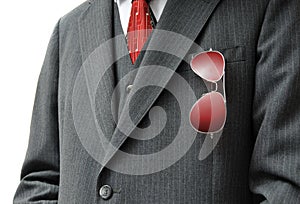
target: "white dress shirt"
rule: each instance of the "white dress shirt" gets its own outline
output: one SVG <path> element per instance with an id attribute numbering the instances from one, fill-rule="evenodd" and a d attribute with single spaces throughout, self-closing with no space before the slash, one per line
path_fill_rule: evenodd
<path id="1" fill-rule="evenodd" d="M 130 16 L 131 8 L 131 0 L 115 0 L 118 6 L 121 23 L 124 33 L 124 35 L 126 35 Z M 157 21 L 158 22 L 167 1 L 168 0 L 151 0 L 149 4 Z"/>

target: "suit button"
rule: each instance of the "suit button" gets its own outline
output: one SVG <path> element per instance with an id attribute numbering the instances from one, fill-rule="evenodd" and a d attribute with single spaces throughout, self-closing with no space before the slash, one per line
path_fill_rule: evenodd
<path id="1" fill-rule="evenodd" d="M 100 197 L 105 200 L 109 199 L 112 195 L 113 192 L 111 186 L 108 185 L 104 185 L 100 188 L 99 193 Z"/>
<path id="2" fill-rule="evenodd" d="M 130 91 L 133 87 L 133 85 L 128 85 L 126 89 L 128 93 L 129 91 L 130 93 Z"/>

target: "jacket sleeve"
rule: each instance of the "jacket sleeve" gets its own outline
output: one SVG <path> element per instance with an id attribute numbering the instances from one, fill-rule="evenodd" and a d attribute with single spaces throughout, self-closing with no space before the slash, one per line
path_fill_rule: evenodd
<path id="1" fill-rule="evenodd" d="M 276 204 L 300 203 L 300 19 L 300 0 L 270 0 L 265 15 L 257 45 L 257 61 L 253 107 L 253 120 L 255 140 L 254 149 L 250 169 L 250 188 L 257 199 L 255 203 L 269 203 Z"/>
<path id="2" fill-rule="evenodd" d="M 21 172 L 21 180 L 14 197 L 13 203 L 17 204 L 24 203 L 38 203 L 40 204 L 57 203 L 59 187 L 59 142 L 58 119 L 58 79 L 59 59 L 58 46 L 59 34 L 58 30 L 59 26 L 59 21 L 56 25 L 47 49 L 46 55 L 39 77 L 31 120 L 30 135 L 26 155 Z"/>

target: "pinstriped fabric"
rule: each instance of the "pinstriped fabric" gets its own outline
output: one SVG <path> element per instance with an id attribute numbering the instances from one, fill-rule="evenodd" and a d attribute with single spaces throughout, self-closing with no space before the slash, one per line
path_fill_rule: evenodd
<path id="1" fill-rule="evenodd" d="M 72 97 L 74 82 L 82 63 L 98 45 L 116 34 L 122 33 L 122 29 L 116 12 L 112 12 L 112 2 L 107 0 L 95 0 L 89 4 L 85 3 L 61 19 L 56 28 L 50 42 L 37 92 L 30 138 L 27 154 L 22 171 L 21 181 L 14 199 L 14 203 L 63 203 L 112 204 L 123 203 L 134 204 L 145 203 L 149 204 L 198 203 L 227 204 L 252 203 L 300 203 L 300 141 L 299 136 L 300 128 L 300 51 L 299 16 L 300 4 L 298 0 L 221 0 L 200 30 L 196 18 L 200 16 L 196 11 L 208 12 L 212 7 L 209 1 L 198 2 L 193 0 L 183 2 L 181 7 L 175 5 L 175 1 L 169 1 L 157 27 L 176 32 L 188 32 L 189 37 L 197 33 L 195 42 L 205 49 L 213 48 L 222 52 L 226 60 L 226 88 L 228 117 L 222 136 L 212 154 L 203 161 L 198 160 L 198 155 L 205 136 L 199 134 L 188 152 L 173 165 L 159 172 L 148 175 L 138 176 L 124 174 L 113 171 L 98 164 L 88 153 L 79 140 L 72 117 Z M 174 140 L 180 124 L 180 107 L 175 97 L 168 90 L 163 90 L 153 104 L 164 109 L 168 117 L 165 127 L 155 138 L 148 140 L 126 139 L 119 149 L 132 154 L 147 154 L 160 151 Z M 97 119 L 106 132 L 107 137 L 111 139 L 115 127 L 103 96 L 111 96 L 114 84 L 135 67 L 129 67 L 130 59 L 128 55 L 116 63 L 107 75 L 107 81 L 100 85 L 97 94 Z M 191 71 L 187 63 L 182 62 L 176 70 L 190 85 L 198 99 L 207 91 L 203 81 Z M 172 64 L 177 60 L 162 53 L 150 53 L 146 52 L 138 58 L 137 63 L 152 64 Z M 99 188 L 105 184 L 110 185 L 114 190 L 113 196 L 108 200 L 102 200 L 98 193 Z M 142 129 L 151 125 L 148 112 L 138 125 Z M 188 19 L 193 9 L 193 26 L 184 24 L 182 19 Z M 126 97 L 125 91 L 117 104 L 120 110 Z M 135 104 L 144 104 L 148 97 L 136 99 Z M 187 56 L 200 51 L 192 47 L 188 51 Z M 119 162 L 116 154 L 109 162 Z M 177 84 L 172 77 L 167 84 Z M 123 49 L 126 44 L 119 44 L 116 48 Z M 187 101 L 192 104 L 194 99 L 187 97 Z M 178 18 L 178 13 L 182 14 L 182 18 Z M 173 19 L 172 23 L 168 23 L 168 19 Z M 139 113 L 132 111 L 133 116 Z M 116 115 L 121 115 L 118 109 Z"/>
<path id="2" fill-rule="evenodd" d="M 36 93 L 37 96 L 34 103 L 33 114 L 30 131 L 29 145 L 33 148 L 28 148 L 21 173 L 22 182 L 19 185 L 15 196 L 14 203 L 25 203 L 37 201 L 41 199 L 48 199 L 50 200 L 57 199 L 59 188 L 58 184 L 59 180 L 59 149 L 58 126 L 57 96 L 58 80 L 58 57 L 59 23 L 57 23 L 51 37 L 48 47 L 45 60 L 39 77 L 38 86 Z M 56 203 L 54 200 L 48 203 Z"/>
<path id="3" fill-rule="evenodd" d="M 291 1 L 287 2 L 279 1 L 270 1 L 265 16 L 258 42 L 258 52 L 259 58 L 256 75 L 258 79 L 256 83 L 256 90 L 255 94 L 256 98 L 254 105 L 254 122 L 258 135 L 253 154 L 251 170 L 251 188 L 254 192 L 262 194 L 267 198 L 270 203 L 295 203 L 300 202 L 299 183 L 300 185 L 300 171 L 299 167 L 300 161 L 299 157 L 300 151 L 299 130 L 300 120 L 299 116 L 300 82 L 300 76 L 299 69 L 300 65 L 299 54 L 299 46 L 300 34 L 299 25 L 300 15 L 299 11 L 300 7 L 298 1 Z M 264 52 L 266 50 L 272 50 L 268 53 Z M 270 107 L 277 107 L 275 109 Z"/>

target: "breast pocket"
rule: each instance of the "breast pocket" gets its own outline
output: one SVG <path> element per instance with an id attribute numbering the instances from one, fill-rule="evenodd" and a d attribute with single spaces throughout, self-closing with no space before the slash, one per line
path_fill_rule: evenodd
<path id="1" fill-rule="evenodd" d="M 226 65 L 225 64 L 225 69 L 228 67 L 232 67 L 232 64 L 235 63 L 246 61 L 246 57 L 245 46 L 241 45 L 237 45 L 239 46 L 235 46 L 224 48 L 214 48 L 213 50 L 221 52 L 223 55 L 224 56 Z M 190 66 L 190 62 L 195 55 L 201 52 L 207 51 L 211 48 L 206 48 L 204 49 L 194 51 L 196 50 L 194 50 L 188 53 L 184 59 L 184 63 L 176 70 L 177 73 L 192 72 L 190 73 L 194 72 L 192 71 Z"/>

